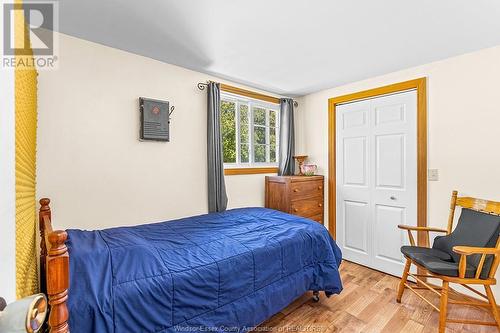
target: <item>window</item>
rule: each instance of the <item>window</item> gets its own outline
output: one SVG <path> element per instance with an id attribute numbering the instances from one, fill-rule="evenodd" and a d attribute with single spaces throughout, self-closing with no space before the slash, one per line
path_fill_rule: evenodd
<path id="1" fill-rule="evenodd" d="M 222 92 L 221 97 L 221 123 L 224 164 L 225 168 L 241 168 L 276 167 L 278 164 L 279 138 L 279 105 L 241 96 Z"/>

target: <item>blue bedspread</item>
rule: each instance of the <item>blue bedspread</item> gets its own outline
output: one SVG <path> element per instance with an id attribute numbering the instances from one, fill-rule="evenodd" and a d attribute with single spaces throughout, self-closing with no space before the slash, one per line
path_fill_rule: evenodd
<path id="1" fill-rule="evenodd" d="M 341 252 L 324 227 L 310 220 L 263 208 L 243 208 L 160 223 L 95 231 L 68 230 L 71 280 L 69 294 L 70 328 L 72 333 L 87 332 L 105 333 L 144 332 L 243 331 L 251 329 L 282 309 L 307 290 L 321 290 L 331 293 L 339 293 L 342 289 L 338 268 L 341 260 Z"/>

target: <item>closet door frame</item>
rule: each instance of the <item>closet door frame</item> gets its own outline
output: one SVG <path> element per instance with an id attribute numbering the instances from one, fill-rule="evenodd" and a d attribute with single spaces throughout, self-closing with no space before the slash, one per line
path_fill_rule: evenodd
<path id="1" fill-rule="evenodd" d="M 335 122 L 337 105 L 369 98 L 379 97 L 385 95 L 412 90 L 417 90 L 417 226 L 422 227 L 427 226 L 427 112 L 426 77 L 416 79 L 367 90 L 353 93 L 341 96 L 329 98 L 328 117 L 329 134 L 328 141 L 328 158 L 329 162 L 328 169 L 328 225 L 331 236 L 336 240 L 336 149 L 336 126 Z M 417 232 L 417 244 L 420 246 L 428 246 L 429 241 L 425 232 Z"/>

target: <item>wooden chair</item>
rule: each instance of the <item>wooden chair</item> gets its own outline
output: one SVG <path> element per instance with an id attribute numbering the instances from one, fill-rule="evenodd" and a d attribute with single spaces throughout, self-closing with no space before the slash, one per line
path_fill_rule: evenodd
<path id="1" fill-rule="evenodd" d="M 458 191 L 453 191 L 451 200 L 450 211 L 447 229 L 398 225 L 400 229 L 407 230 L 410 241 L 410 246 L 403 246 L 401 250 L 406 259 L 406 263 L 397 294 L 397 300 L 399 304 L 406 287 L 429 304 L 440 313 L 439 328 L 438 333 L 445 333 L 446 323 L 460 323 L 495 326 L 500 329 L 500 318 L 495 299 L 490 286 L 496 284 L 495 274 L 500 262 L 500 243 L 499 239 L 500 225 L 500 202 L 490 201 L 468 197 L 457 197 Z M 487 322 L 472 320 L 451 319 L 447 318 L 447 307 L 448 303 L 489 308 L 495 321 Z M 489 303 L 469 301 L 456 301 L 448 300 L 449 283 L 456 283 L 461 285 L 487 300 Z M 415 246 L 415 241 L 411 231 L 426 232 L 429 240 L 429 232 L 442 232 L 446 236 L 439 236 L 435 238 L 432 248 Z M 440 296 L 440 303 L 439 308 L 433 304 L 421 294 L 416 289 L 427 289 Z M 456 206 L 462 207 L 461 215 L 456 227 L 452 232 L 455 210 Z M 435 287 L 423 280 L 427 278 L 436 278 L 442 280 L 442 288 Z M 486 295 L 474 289 L 470 285 L 484 285 Z M 412 263 L 422 270 L 417 274 L 409 273 Z M 416 286 L 407 283 L 408 276 L 412 277 L 420 284 Z"/>

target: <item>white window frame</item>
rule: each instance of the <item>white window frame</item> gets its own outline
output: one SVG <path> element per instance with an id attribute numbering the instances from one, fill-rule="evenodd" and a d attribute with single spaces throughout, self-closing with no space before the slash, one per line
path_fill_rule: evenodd
<path id="1" fill-rule="evenodd" d="M 226 92 L 221 92 L 221 102 L 226 101 L 235 103 L 235 118 L 236 152 L 236 163 L 224 163 L 224 169 L 233 169 L 238 168 L 242 169 L 247 168 L 278 167 L 278 161 L 280 145 L 279 139 L 280 133 L 280 108 L 279 104 L 272 103 Z M 255 162 L 254 159 L 254 126 L 258 126 L 265 127 L 266 149 L 266 161 L 270 161 L 270 110 L 274 111 L 276 115 L 276 122 L 275 126 L 276 134 L 276 162 Z M 249 162 L 241 162 L 240 149 L 242 143 L 240 141 L 240 105 L 248 105 L 248 112 L 249 140 L 248 144 L 249 148 Z M 254 125 L 253 107 L 257 107 L 266 109 L 265 119 L 266 119 L 265 125 Z"/>

